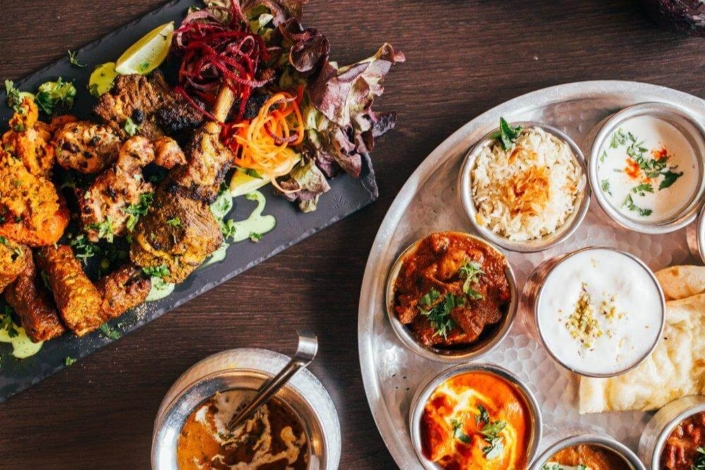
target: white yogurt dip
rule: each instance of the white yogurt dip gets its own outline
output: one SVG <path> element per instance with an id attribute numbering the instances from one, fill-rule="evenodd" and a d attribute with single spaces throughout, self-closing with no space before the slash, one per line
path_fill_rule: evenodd
<path id="1" fill-rule="evenodd" d="M 599 188 L 593 188 L 601 191 L 610 204 L 628 218 L 638 222 L 652 223 L 665 221 L 676 217 L 691 201 L 698 188 L 698 157 L 693 147 L 683 133 L 673 125 L 660 118 L 646 115 L 641 115 L 626 120 L 607 138 L 600 152 L 598 167 Z"/>
<path id="2" fill-rule="evenodd" d="M 546 346 L 563 365 L 577 373 L 593 376 L 605 376 L 616 375 L 633 367 L 646 357 L 659 338 L 664 318 L 664 310 L 662 294 L 651 272 L 629 256 L 609 249 L 595 248 L 577 252 L 567 257 L 556 265 L 544 280 L 536 306 L 539 331 Z"/>

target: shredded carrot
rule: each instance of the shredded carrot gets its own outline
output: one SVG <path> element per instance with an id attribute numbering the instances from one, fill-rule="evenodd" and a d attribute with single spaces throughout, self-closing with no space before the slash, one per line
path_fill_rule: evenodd
<path id="1" fill-rule="evenodd" d="M 270 180 L 280 190 L 275 178 L 289 174 L 299 160 L 299 154 L 292 148 L 301 144 L 304 138 L 304 127 L 303 120 L 296 97 L 286 92 L 278 92 L 266 101 L 255 118 L 224 127 L 222 139 L 235 153 L 234 164 L 241 168 L 254 170 Z"/>

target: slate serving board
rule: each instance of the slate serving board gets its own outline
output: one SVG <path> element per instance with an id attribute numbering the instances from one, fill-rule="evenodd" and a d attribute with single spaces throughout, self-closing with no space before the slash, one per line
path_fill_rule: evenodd
<path id="1" fill-rule="evenodd" d="M 262 189 L 268 201 L 264 213 L 272 215 L 277 219 L 277 227 L 256 243 L 248 241 L 232 244 L 227 251 L 227 258 L 223 261 L 200 269 L 194 273 L 168 297 L 160 301 L 145 304 L 110 322 L 112 328 L 123 335 L 143 325 L 300 241 L 369 204 L 377 198 L 378 191 L 371 163 L 366 157 L 361 178 L 357 180 L 344 174 L 330 181 L 331 190 L 321 197 L 317 211 L 307 214 L 301 213 L 295 205 L 275 195 L 271 185 Z M 199 0 L 175 0 L 122 28 L 79 50 L 77 54 L 80 63 L 89 65 L 82 69 L 71 65 L 67 57 L 15 83 L 20 90 L 34 92 L 41 83 L 61 77 L 74 82 L 78 93 L 72 113 L 81 118 L 90 118 L 95 101 L 86 88 L 91 73 L 96 65 L 115 60 L 131 45 L 145 34 L 161 24 L 175 20 L 177 28 L 190 6 L 203 6 Z M 113 341 L 97 331 L 80 339 L 70 333 L 45 343 L 39 353 L 27 359 L 19 360 L 10 355 L 12 347 L 8 344 L 0 344 L 0 402 L 64 368 L 66 357 L 78 359 Z M 257 204 L 239 196 L 228 218 L 245 220 Z M 0 95 L 0 128 L 5 129 L 12 112 L 5 104 L 6 98 L 4 91 Z"/>

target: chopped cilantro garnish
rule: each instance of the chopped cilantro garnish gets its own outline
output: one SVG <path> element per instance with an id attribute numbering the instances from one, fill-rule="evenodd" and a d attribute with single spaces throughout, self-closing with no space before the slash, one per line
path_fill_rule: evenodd
<path id="1" fill-rule="evenodd" d="M 19 332 L 17 331 L 16 326 L 12 318 L 13 309 L 8 306 L 4 306 L 4 310 L 0 315 L 0 329 L 6 330 L 10 338 L 14 338 L 18 336 Z"/>
<path id="2" fill-rule="evenodd" d="M 606 193 L 610 195 L 612 195 L 611 191 L 610 186 L 609 180 L 605 179 L 601 181 L 601 189 Z"/>
<path id="3" fill-rule="evenodd" d="M 132 118 L 128 117 L 123 125 L 123 129 L 128 135 L 133 136 L 139 132 L 140 126 L 134 122 Z"/>
<path id="4" fill-rule="evenodd" d="M 90 258 L 100 253 L 100 249 L 97 245 L 90 242 L 84 234 L 80 234 L 75 237 L 71 240 L 69 244 L 72 248 L 75 256 L 85 262 Z"/>
<path id="5" fill-rule="evenodd" d="M 459 440 L 465 444 L 469 444 L 472 442 L 469 436 L 463 432 L 462 428 L 463 424 L 461 421 L 454 419 L 451 420 L 451 425 L 453 428 L 452 434 L 453 438 Z"/>
<path id="6" fill-rule="evenodd" d="M 113 243 L 114 235 L 111 216 L 107 216 L 105 220 L 101 222 L 87 225 L 88 229 L 97 231 L 98 238 L 105 238 L 109 243 Z"/>
<path id="7" fill-rule="evenodd" d="M 646 192 L 650 193 L 654 193 L 653 188 L 651 184 L 649 183 L 641 183 L 632 189 L 632 193 L 637 194 L 641 195 L 639 196 L 644 196 Z"/>
<path id="8" fill-rule="evenodd" d="M 179 217 L 173 217 L 175 218 L 168 219 L 166 222 L 167 225 L 174 227 L 180 227 L 182 226 L 181 221 Z"/>
<path id="9" fill-rule="evenodd" d="M 36 103 L 46 114 L 51 115 L 57 110 L 65 112 L 70 110 L 73 106 L 77 91 L 72 82 L 64 82 L 60 76 L 56 82 L 46 82 L 39 87 L 36 96 Z"/>
<path id="10" fill-rule="evenodd" d="M 638 207 L 634 202 L 632 198 L 631 194 L 628 194 L 622 205 L 623 207 L 627 207 L 630 211 L 637 212 L 641 216 L 646 217 L 652 215 L 652 210 Z"/>
<path id="11" fill-rule="evenodd" d="M 622 145 L 626 145 L 628 137 L 626 133 L 620 128 L 616 132 L 612 134 L 610 143 L 610 147 L 615 149 Z"/>
<path id="12" fill-rule="evenodd" d="M 259 233 L 252 232 L 249 237 L 252 242 L 259 242 L 263 235 Z"/>
<path id="13" fill-rule="evenodd" d="M 481 276 L 485 274 L 480 263 L 476 261 L 466 260 L 459 270 L 458 273 L 460 279 L 465 279 L 463 286 L 463 292 L 471 298 L 475 300 L 480 300 L 484 298 L 482 294 L 472 288 L 471 285 L 476 284 Z"/>
<path id="14" fill-rule="evenodd" d="M 500 129 L 498 137 L 503 149 L 506 150 L 512 148 L 522 129 L 522 126 L 513 127 L 502 117 L 500 117 Z"/>
<path id="15" fill-rule="evenodd" d="M 434 336 L 442 336 L 447 339 L 447 334 L 455 328 L 455 323 L 450 316 L 453 309 L 464 304 L 466 300 L 462 297 L 451 294 L 446 294 L 444 299 L 432 306 L 426 300 L 439 299 L 440 293 L 432 288 L 431 291 L 420 299 L 419 306 L 420 313 L 428 318 L 432 327 L 435 331 Z M 421 307 L 431 307 L 429 310 L 425 310 Z"/>
<path id="16" fill-rule="evenodd" d="M 19 112 L 22 100 L 19 89 L 15 88 L 13 81 L 5 80 L 5 87 L 7 98 L 7 105 L 12 108 L 15 112 Z"/>
<path id="17" fill-rule="evenodd" d="M 698 454 L 696 459 L 694 463 L 691 468 L 693 470 L 705 470 L 705 447 L 698 447 L 696 450 Z"/>
<path id="18" fill-rule="evenodd" d="M 65 366 L 70 366 L 77 362 L 77 359 L 67 356 L 65 359 L 64 364 L 65 362 Z"/>
<path id="19" fill-rule="evenodd" d="M 111 340 L 116 340 L 120 338 L 121 336 L 120 332 L 115 329 L 108 324 L 109 323 L 104 323 L 99 328 L 102 334 L 106 337 Z"/>
<path id="20" fill-rule="evenodd" d="M 171 273 L 168 268 L 164 263 L 162 265 L 150 267 L 144 267 L 143 272 L 147 275 L 151 277 L 163 277 L 167 276 Z"/>
<path id="21" fill-rule="evenodd" d="M 122 210 L 129 215 L 126 225 L 129 232 L 133 231 L 140 217 L 146 215 L 150 207 L 154 200 L 154 193 L 145 193 L 140 195 L 140 199 L 139 203 L 130 205 Z"/>
<path id="22" fill-rule="evenodd" d="M 70 64 L 78 68 L 84 68 L 87 66 L 84 64 L 79 63 L 77 57 L 76 58 L 77 52 L 75 51 L 68 50 L 68 52 Z"/>
<path id="23" fill-rule="evenodd" d="M 660 174 L 665 178 L 659 183 L 659 190 L 661 190 L 670 187 L 677 179 L 683 175 L 683 172 L 678 173 L 671 171 L 670 169 Z"/>

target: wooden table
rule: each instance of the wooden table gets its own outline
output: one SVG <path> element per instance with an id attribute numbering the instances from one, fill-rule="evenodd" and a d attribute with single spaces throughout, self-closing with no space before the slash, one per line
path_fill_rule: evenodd
<path id="1" fill-rule="evenodd" d="M 399 112 L 398 128 L 381 139 L 373 155 L 381 194 L 378 202 L 185 305 L 0 405 L 0 468 L 103 469 L 148 469 L 153 419 L 162 398 L 174 380 L 193 363 L 217 351 L 235 347 L 263 347 L 289 354 L 295 349 L 295 327 L 317 331 L 322 349 L 312 368 L 335 400 L 343 431 L 342 469 L 394 468 L 394 463 L 377 431 L 364 394 L 357 353 L 357 304 L 365 262 L 379 224 L 404 181 L 424 158 L 453 131 L 478 114 L 515 96 L 551 85 L 590 79 L 621 79 L 651 82 L 705 97 L 705 40 L 683 38 L 657 29 L 643 14 L 637 0 L 494 1 L 490 0 L 340 0 L 334 1 L 312 0 L 306 9 L 305 23 L 323 29 L 332 44 L 332 57 L 343 63 L 370 56 L 386 40 L 406 53 L 407 62 L 393 69 L 378 108 L 395 109 Z M 22 2 L 1 2 L 3 23 L 0 29 L 0 78 L 16 79 L 57 59 L 160 5 L 163 0 L 62 0 Z"/>

